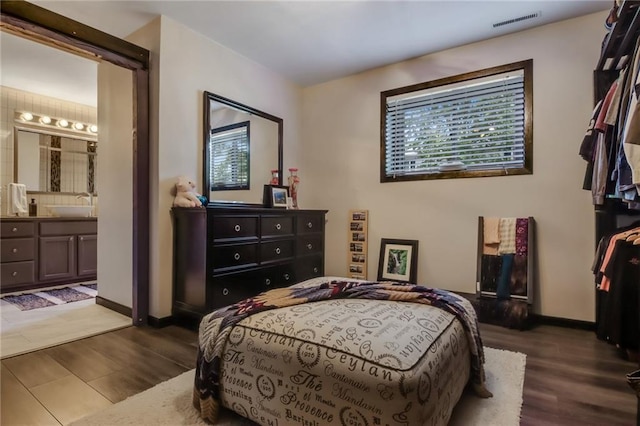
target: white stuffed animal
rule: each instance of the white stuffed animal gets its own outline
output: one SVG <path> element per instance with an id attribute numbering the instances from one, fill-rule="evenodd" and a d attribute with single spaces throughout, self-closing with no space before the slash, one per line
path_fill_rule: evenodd
<path id="1" fill-rule="evenodd" d="M 199 198 L 201 196 L 195 190 L 196 184 L 185 176 L 180 176 L 173 191 L 175 197 L 173 203 L 173 207 L 199 207 L 203 205 Z"/>

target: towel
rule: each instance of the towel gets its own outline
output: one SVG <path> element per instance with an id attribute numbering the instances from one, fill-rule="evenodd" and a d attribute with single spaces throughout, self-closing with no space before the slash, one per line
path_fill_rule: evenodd
<path id="1" fill-rule="evenodd" d="M 500 242 L 498 250 L 499 254 L 515 254 L 516 250 L 516 218 L 499 218 L 499 230 Z"/>
<path id="2" fill-rule="evenodd" d="M 500 241 L 499 232 L 499 218 L 490 217 L 484 218 L 483 237 L 483 254 L 490 255 L 498 255 L 498 245 Z"/>
<path id="3" fill-rule="evenodd" d="M 7 205 L 7 214 L 12 216 L 23 213 L 27 215 L 28 211 L 27 196 L 26 187 L 24 184 L 10 183 L 8 184 Z"/>

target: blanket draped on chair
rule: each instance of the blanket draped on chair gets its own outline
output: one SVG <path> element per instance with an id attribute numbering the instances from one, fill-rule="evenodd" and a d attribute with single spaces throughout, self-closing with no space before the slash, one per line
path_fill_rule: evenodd
<path id="1" fill-rule="evenodd" d="M 410 284 L 393 282 L 352 282 L 335 280 L 318 286 L 308 287 L 288 287 L 271 290 L 208 314 L 201 320 L 199 334 L 199 348 L 194 387 L 193 404 L 200 413 L 201 417 L 215 423 L 219 412 L 220 385 L 222 356 L 227 339 L 234 325 L 250 315 L 260 312 L 310 302 L 341 298 L 354 298 L 399 301 L 426 304 L 442 309 L 456 316 L 465 329 L 471 353 L 471 382 L 477 395 L 485 398 L 493 395 L 485 388 L 484 357 L 483 346 L 479 332 L 476 314 L 469 302 L 448 291 Z M 202 341 L 213 343 L 202 347 Z"/>

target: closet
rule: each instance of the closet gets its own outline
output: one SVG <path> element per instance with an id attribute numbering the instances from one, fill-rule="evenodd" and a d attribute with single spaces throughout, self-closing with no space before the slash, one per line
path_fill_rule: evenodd
<path id="1" fill-rule="evenodd" d="M 640 346 L 640 292 L 638 288 L 638 260 L 640 252 L 640 245 L 634 245 L 636 232 L 640 224 L 640 180 L 637 170 L 640 152 L 639 137 L 640 115 L 637 100 L 640 94 L 640 40 L 640 1 L 616 1 L 606 22 L 606 26 L 610 28 L 602 43 L 601 54 L 594 71 L 594 111 L 584 139 L 580 147 L 580 155 L 588 162 L 583 188 L 592 191 L 595 211 L 595 228 L 596 254 L 592 268 L 596 278 L 596 327 L 598 338 L 605 339 L 624 348 L 637 350 Z M 639 398 L 637 420 L 640 425 L 640 402 Z"/>

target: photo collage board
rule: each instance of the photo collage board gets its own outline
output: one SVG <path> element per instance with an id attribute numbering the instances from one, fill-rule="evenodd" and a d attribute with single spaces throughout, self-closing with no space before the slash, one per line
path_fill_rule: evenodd
<path id="1" fill-rule="evenodd" d="M 367 279 L 367 270 L 368 236 L 367 230 L 368 226 L 368 210 L 350 210 L 349 213 L 348 229 L 349 235 L 348 239 L 349 243 L 348 258 L 348 277 L 358 279 Z"/>

